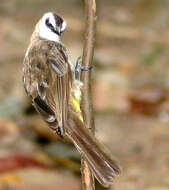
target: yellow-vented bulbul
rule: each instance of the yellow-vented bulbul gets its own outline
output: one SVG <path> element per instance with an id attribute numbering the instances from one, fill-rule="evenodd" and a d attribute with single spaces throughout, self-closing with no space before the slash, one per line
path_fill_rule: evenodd
<path id="1" fill-rule="evenodd" d="M 120 173 L 120 167 L 110 156 L 105 150 L 105 149 L 88 130 L 84 125 L 80 109 L 81 89 L 83 85 L 75 76 L 75 67 L 72 63 L 66 48 L 60 40 L 61 35 L 66 28 L 66 22 L 59 16 L 51 12 L 43 15 L 43 16 L 37 24 L 31 38 L 30 43 L 25 56 L 23 64 L 23 81 L 25 90 L 27 94 L 32 100 L 32 102 L 36 109 L 40 114 L 45 122 L 47 122 L 50 127 L 57 132 L 58 135 L 64 137 L 65 135 L 69 137 L 80 153 L 87 161 L 94 175 L 103 186 L 107 187 L 114 181 L 114 177 Z"/>

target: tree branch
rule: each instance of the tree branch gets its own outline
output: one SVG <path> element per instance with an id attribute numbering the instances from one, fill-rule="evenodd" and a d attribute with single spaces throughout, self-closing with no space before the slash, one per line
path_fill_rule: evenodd
<path id="1" fill-rule="evenodd" d="M 85 24 L 85 38 L 83 52 L 83 62 L 82 67 L 84 68 L 88 68 L 92 67 L 92 63 L 94 51 L 95 34 L 96 16 L 96 4 L 95 0 L 84 0 L 85 4 L 86 23 Z M 83 115 L 84 122 L 87 128 L 89 128 L 92 132 L 94 134 L 95 127 L 94 120 L 91 89 L 91 70 L 89 71 L 82 71 L 81 76 L 81 80 L 83 83 L 82 95 L 81 108 Z M 85 190 L 94 190 L 95 188 L 94 176 L 92 174 L 88 165 L 86 161 L 82 158 L 81 162 L 82 166 L 81 173 L 82 171 L 82 189 Z"/>

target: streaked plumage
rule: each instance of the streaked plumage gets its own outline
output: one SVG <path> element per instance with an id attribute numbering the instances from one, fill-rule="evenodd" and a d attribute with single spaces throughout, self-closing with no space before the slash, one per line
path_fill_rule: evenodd
<path id="1" fill-rule="evenodd" d="M 80 90 L 82 83 L 76 80 L 74 67 L 70 60 L 68 53 L 64 45 L 61 43 L 60 38 L 61 33 L 66 29 L 66 23 L 62 18 L 53 13 L 46 13 L 38 23 L 36 26 L 31 38 L 31 41 L 26 53 L 23 65 L 23 80 L 25 91 L 32 100 L 33 104 L 42 117 L 57 134 L 61 136 L 67 135 L 75 145 L 78 150 L 88 162 L 95 176 L 101 184 L 107 187 L 113 182 L 115 176 L 120 173 L 120 169 L 117 163 L 112 159 L 110 157 L 100 143 L 89 132 L 84 125 L 80 110 Z"/>

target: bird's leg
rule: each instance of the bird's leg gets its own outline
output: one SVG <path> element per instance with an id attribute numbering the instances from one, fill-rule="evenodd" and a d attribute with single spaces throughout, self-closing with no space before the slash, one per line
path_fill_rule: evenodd
<path id="1" fill-rule="evenodd" d="M 76 62 L 75 71 L 75 78 L 76 80 L 80 80 L 81 69 L 82 65 L 82 57 L 81 56 L 79 57 L 78 58 Z"/>
<path id="2" fill-rule="evenodd" d="M 80 80 L 80 75 L 82 71 L 90 71 L 92 69 L 92 65 L 91 67 L 87 67 L 87 68 L 82 67 L 82 57 L 81 56 L 79 57 L 78 58 L 76 62 L 75 71 L 75 78 L 76 80 Z"/>

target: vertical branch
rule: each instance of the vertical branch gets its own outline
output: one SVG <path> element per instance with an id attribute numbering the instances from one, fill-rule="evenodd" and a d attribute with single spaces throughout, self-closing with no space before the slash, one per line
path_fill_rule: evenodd
<path id="1" fill-rule="evenodd" d="M 83 63 L 82 67 L 84 68 L 88 68 L 92 67 L 92 63 L 94 51 L 95 32 L 96 16 L 96 4 L 95 0 L 84 0 L 85 4 L 86 23 L 85 24 L 85 38 L 83 52 Z M 82 81 L 84 85 L 82 91 L 82 96 L 81 109 L 83 114 L 84 122 L 87 128 L 88 128 L 94 133 L 95 126 L 94 122 L 93 107 L 92 103 L 91 84 L 91 70 L 87 71 L 82 71 L 81 76 L 81 81 Z M 88 165 L 86 161 L 82 158 L 81 165 L 82 163 L 82 189 L 85 190 L 94 190 L 95 188 L 94 176 L 92 174 Z"/>

